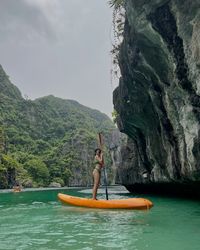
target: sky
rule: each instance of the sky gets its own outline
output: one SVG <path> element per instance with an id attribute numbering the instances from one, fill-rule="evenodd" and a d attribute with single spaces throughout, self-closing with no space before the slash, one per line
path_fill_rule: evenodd
<path id="1" fill-rule="evenodd" d="M 108 0 L 0 0 L 0 63 L 10 78 L 11 82 L 19 88 L 23 96 L 33 100 L 33 99 L 51 94 L 64 99 L 73 99 L 86 106 L 97 109 L 111 117 L 111 113 L 113 109 L 112 100 L 112 92 L 116 86 L 112 82 L 111 72 L 112 62 L 110 53 L 112 46 L 112 11 L 108 4 Z"/>

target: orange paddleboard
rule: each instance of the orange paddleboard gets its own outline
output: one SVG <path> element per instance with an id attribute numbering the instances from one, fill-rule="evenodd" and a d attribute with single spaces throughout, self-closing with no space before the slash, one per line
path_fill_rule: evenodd
<path id="1" fill-rule="evenodd" d="M 108 209 L 136 209 L 141 210 L 150 209 L 153 205 L 153 203 L 147 199 L 139 198 L 120 199 L 106 200 L 96 200 L 85 198 L 77 197 L 59 193 L 58 198 L 62 203 L 71 205 L 91 208 Z"/>

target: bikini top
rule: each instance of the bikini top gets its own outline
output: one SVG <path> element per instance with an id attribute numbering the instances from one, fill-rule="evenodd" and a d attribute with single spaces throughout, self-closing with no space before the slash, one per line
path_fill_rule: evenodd
<path id="1" fill-rule="evenodd" d="M 95 167 L 97 164 L 101 166 L 104 165 L 100 162 L 98 161 L 100 160 L 94 159 L 94 163 Z"/>

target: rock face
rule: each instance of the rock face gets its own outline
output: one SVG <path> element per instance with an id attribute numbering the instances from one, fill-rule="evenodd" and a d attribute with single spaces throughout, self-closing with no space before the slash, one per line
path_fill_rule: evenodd
<path id="1" fill-rule="evenodd" d="M 199 125 L 200 117 L 200 6 L 200 0 L 189 1 L 173 0 L 174 1 L 154 0 L 147 1 L 125 0 L 125 9 L 124 38 L 120 48 L 119 57 L 119 63 L 122 75 L 118 86 L 113 93 L 114 107 L 118 114 L 117 123 L 120 131 L 127 134 L 129 138 L 126 146 L 122 150 L 122 166 L 118 169 L 119 183 L 125 185 L 129 190 L 149 188 L 158 185 L 177 186 L 193 184 L 198 185 L 200 178 L 200 129 Z"/>
<path id="2" fill-rule="evenodd" d="M 120 133 L 118 129 L 114 130 L 113 130 L 110 137 L 108 143 L 107 141 L 107 145 L 109 145 L 109 148 L 111 157 L 111 161 L 109 165 L 110 170 L 112 174 L 111 176 L 110 174 L 111 179 L 110 177 L 111 181 L 110 184 L 114 185 L 117 181 L 117 183 L 120 182 L 119 170 L 122 164 L 122 157 L 121 155 L 122 149 L 126 143 L 127 139 L 127 137 L 125 134 L 121 133 Z"/>

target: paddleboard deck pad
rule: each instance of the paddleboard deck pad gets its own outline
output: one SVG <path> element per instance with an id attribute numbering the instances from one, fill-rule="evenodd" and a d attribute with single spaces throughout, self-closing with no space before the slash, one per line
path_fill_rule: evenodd
<path id="1" fill-rule="evenodd" d="M 96 200 L 85 198 L 77 197 L 59 193 L 58 195 L 58 199 L 64 204 L 66 204 L 76 206 L 92 208 L 107 209 L 130 209 L 145 210 L 150 209 L 153 205 L 153 204 L 150 200 L 142 198 L 135 198 L 123 199 L 103 200 Z"/>

